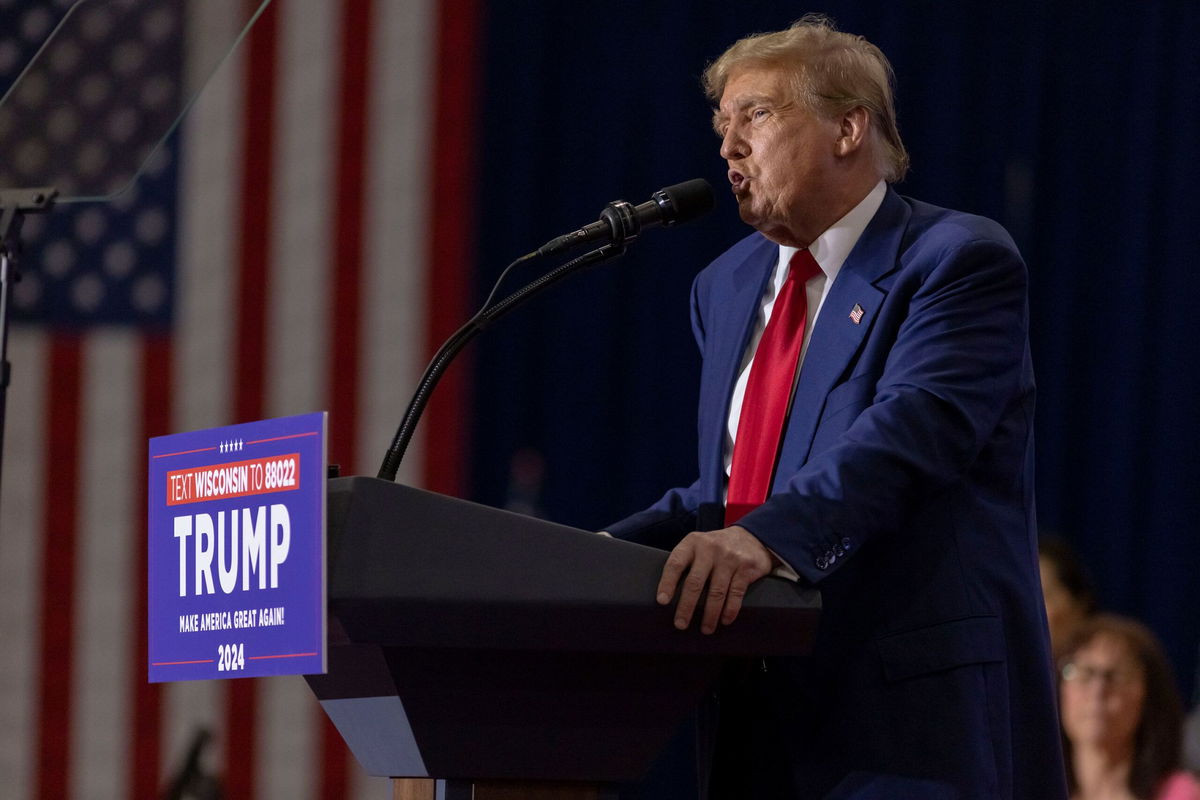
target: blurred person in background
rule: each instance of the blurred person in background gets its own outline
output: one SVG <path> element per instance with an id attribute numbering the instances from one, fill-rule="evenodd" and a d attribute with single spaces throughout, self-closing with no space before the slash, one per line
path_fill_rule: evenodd
<path id="1" fill-rule="evenodd" d="M 1096 601 L 1090 580 L 1074 549 L 1065 541 L 1055 536 L 1044 536 L 1039 539 L 1039 560 L 1041 583 L 1049 630 L 1052 656 L 1056 665 L 1063 656 L 1064 649 L 1079 626 L 1096 611 Z"/>
<path id="2" fill-rule="evenodd" d="M 1195 773 L 1200 774 L 1200 704 L 1199 702 L 1189 715 L 1185 724 L 1184 739 L 1184 766 Z"/>
<path id="3" fill-rule="evenodd" d="M 1193 707 L 1185 722 L 1184 735 L 1184 766 L 1194 773 L 1200 774 L 1200 662 L 1198 662 L 1197 672 L 1194 682 Z"/>
<path id="4" fill-rule="evenodd" d="M 1082 623 L 1068 643 L 1060 674 L 1060 697 L 1063 738 L 1069 788 L 1072 800 L 1200 800 L 1200 784 L 1181 768 L 1182 706 L 1169 664 L 1157 639 L 1146 627 L 1134 620 L 1100 613 Z"/>

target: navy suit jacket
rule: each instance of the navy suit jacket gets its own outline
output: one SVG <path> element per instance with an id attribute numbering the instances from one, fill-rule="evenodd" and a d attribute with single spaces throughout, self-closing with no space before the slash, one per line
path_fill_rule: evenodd
<path id="1" fill-rule="evenodd" d="M 841 269 L 822 307 L 795 390 L 771 497 L 739 522 L 822 592 L 824 608 L 812 658 L 768 663 L 769 686 L 757 742 L 788 768 L 747 796 L 829 797 L 1066 798 L 1055 698 L 1037 564 L 1033 484 L 1034 381 L 1028 345 L 1027 271 L 1009 235 L 993 221 L 904 198 L 890 190 Z M 669 548 L 694 528 L 700 504 L 722 502 L 723 446 L 730 396 L 764 289 L 777 260 L 777 245 L 754 233 L 726 252 L 698 275 L 692 293 L 694 331 L 703 356 L 699 409 L 699 479 L 689 487 L 671 490 L 654 506 L 608 528 L 616 536 Z"/>

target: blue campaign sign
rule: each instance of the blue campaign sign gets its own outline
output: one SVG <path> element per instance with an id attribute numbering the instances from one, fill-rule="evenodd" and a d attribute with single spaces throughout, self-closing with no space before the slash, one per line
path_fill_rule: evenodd
<path id="1" fill-rule="evenodd" d="M 326 615 L 325 526 L 326 414 L 322 412 L 153 438 L 149 444 L 149 541 L 148 546 L 149 678 L 152 682 L 326 672 Z"/>

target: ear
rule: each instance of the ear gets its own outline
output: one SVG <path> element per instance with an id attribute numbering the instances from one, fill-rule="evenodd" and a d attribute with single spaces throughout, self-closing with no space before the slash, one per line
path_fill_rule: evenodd
<path id="1" fill-rule="evenodd" d="M 843 114 L 840 119 L 838 137 L 835 143 L 835 151 L 838 156 L 846 157 L 858 151 L 864 147 L 868 135 L 870 123 L 870 113 L 864 106 L 856 106 Z"/>

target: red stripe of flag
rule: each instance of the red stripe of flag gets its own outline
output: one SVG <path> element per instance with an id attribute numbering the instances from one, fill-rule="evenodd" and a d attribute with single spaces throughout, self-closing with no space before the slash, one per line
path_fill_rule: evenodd
<path id="1" fill-rule="evenodd" d="M 148 561 L 148 534 L 146 514 L 139 513 L 140 523 L 132 528 L 137 540 L 132 551 L 138 555 L 133 565 L 136 581 L 132 652 L 135 659 L 130 673 L 132 682 L 132 741 L 128 767 L 130 798 L 144 798 L 157 796 L 160 780 L 162 720 L 162 685 L 148 683 L 148 616 L 147 583 L 144 577 Z M 140 383 L 142 429 L 139 436 L 138 475 L 148 475 L 147 440 L 170 432 L 172 342 L 168 333 L 151 333 L 143 341 Z M 139 481 L 135 510 L 139 512 L 148 506 L 146 481 Z"/>
<path id="2" fill-rule="evenodd" d="M 329 449 L 331 461 L 342 464 L 348 471 L 356 468 L 356 424 L 359 401 L 359 360 L 364 219 L 363 210 L 370 46 L 371 0 L 343 0 L 338 119 L 336 134 L 335 223 L 332 325 L 328 400 L 330 408 L 329 423 Z"/>
<path id="3" fill-rule="evenodd" d="M 357 429 L 360 400 L 360 326 L 362 302 L 365 167 L 369 116 L 372 0 L 343 0 L 340 48 L 339 109 L 336 137 L 334 264 L 328 398 L 329 408 L 329 459 L 350 471 L 357 469 Z M 318 797 L 328 800 L 336 800 L 348 794 L 349 752 L 337 730 L 325 715 L 319 712 L 321 762 Z"/>
<path id="4" fill-rule="evenodd" d="M 81 403 L 81 337 L 75 333 L 58 333 L 51 335 L 48 372 L 45 475 L 43 505 L 44 510 L 40 644 L 39 683 L 38 743 L 35 797 L 59 799 L 68 796 L 70 756 L 71 698 L 73 672 L 74 602 L 76 562 L 78 474 Z"/>
<path id="5" fill-rule="evenodd" d="M 278 4 L 271 4 L 252 27 L 248 40 L 246 90 L 243 102 L 243 151 L 240 190 L 237 314 L 236 332 L 234 422 L 239 423 L 261 419 L 264 405 L 264 380 L 268 282 L 268 266 L 270 262 L 272 166 L 272 145 L 274 136 L 278 18 Z M 246 0 L 251 7 L 258 6 L 258 0 Z"/>
<path id="6" fill-rule="evenodd" d="M 438 4 L 435 106 L 433 141 L 431 220 L 428 247 L 429 293 L 428 348 L 431 355 L 469 316 L 470 270 L 474 256 L 476 172 L 476 143 L 479 33 L 477 0 Z M 468 362 L 458 364 L 447 373 L 428 408 L 424 470 L 425 486 L 435 491 L 461 497 L 465 489 L 464 456 L 469 433 L 467 425 Z"/>
<path id="7" fill-rule="evenodd" d="M 238 286 L 234 394 L 235 422 L 261 420 L 264 410 L 265 349 L 272 204 L 272 146 L 274 135 L 279 4 L 271 4 L 259 18 L 248 36 L 246 91 L 243 103 L 242 133 L 244 138 L 240 189 Z M 225 750 L 225 791 L 229 800 L 254 800 L 258 697 L 257 682 L 251 678 L 228 681 Z M 258 6 L 258 0 L 246 0 L 248 10 Z"/>

